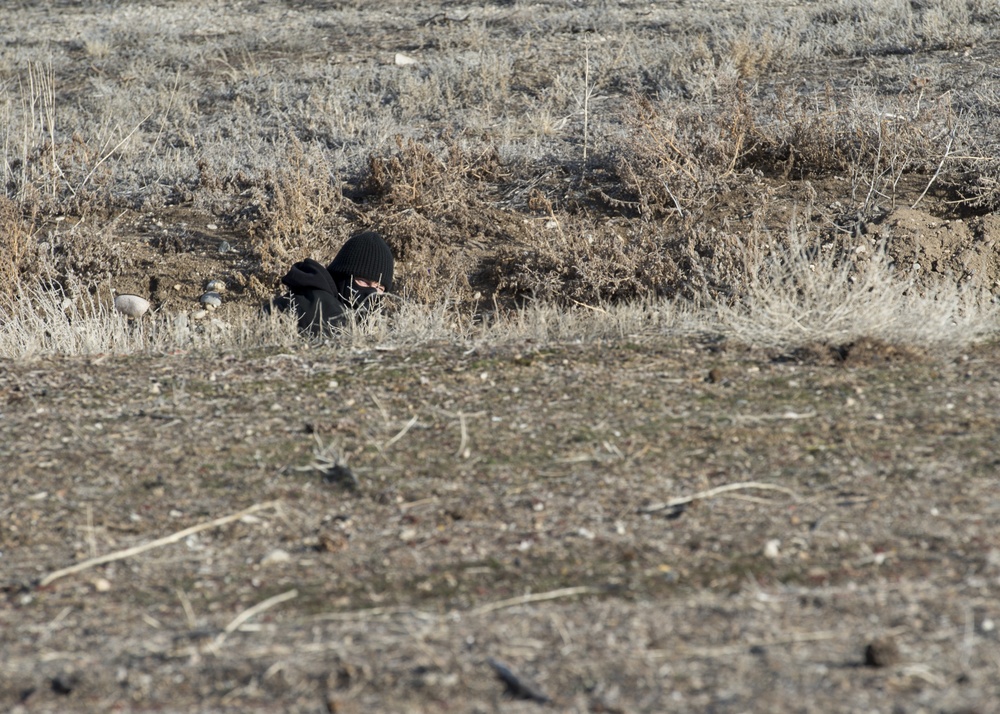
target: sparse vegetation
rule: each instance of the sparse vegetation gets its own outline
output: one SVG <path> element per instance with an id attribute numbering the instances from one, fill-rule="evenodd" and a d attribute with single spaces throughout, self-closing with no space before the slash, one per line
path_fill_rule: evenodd
<path id="1" fill-rule="evenodd" d="M 999 700 L 995 651 L 998 565 L 995 434 L 1000 316 L 1000 45 L 993 38 L 1000 13 L 994 0 L 761 0 L 749 3 L 490 3 L 236 2 L 86 3 L 57 0 L 11 10 L 0 58 L 0 459 L 7 479 L 0 495 L 0 706 L 3 710 L 529 711 L 537 702 L 503 701 L 488 662 L 500 661 L 565 711 L 988 711 Z M 329 338 L 304 339 L 288 316 L 262 313 L 290 262 L 309 256 L 326 263 L 353 231 L 381 230 L 397 254 L 396 293 L 379 315 Z M 72 564 L 153 542 L 161 547 L 45 581 Z M 111 308 L 116 293 L 149 298 L 150 312 L 130 319 Z M 211 282 L 223 305 L 208 312 L 198 300 Z"/>

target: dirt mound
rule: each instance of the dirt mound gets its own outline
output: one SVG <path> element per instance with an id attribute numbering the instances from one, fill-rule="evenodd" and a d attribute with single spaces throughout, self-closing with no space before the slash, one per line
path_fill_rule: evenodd
<path id="1" fill-rule="evenodd" d="M 1000 216 L 993 214 L 972 218 L 968 220 L 939 218 L 927 212 L 911 208 L 896 208 L 874 227 L 873 234 L 886 241 L 887 251 L 902 269 L 918 271 L 930 278 L 950 278 L 964 282 L 969 281 L 994 293 L 1000 292 L 1000 251 L 996 248 L 1000 237 Z"/>

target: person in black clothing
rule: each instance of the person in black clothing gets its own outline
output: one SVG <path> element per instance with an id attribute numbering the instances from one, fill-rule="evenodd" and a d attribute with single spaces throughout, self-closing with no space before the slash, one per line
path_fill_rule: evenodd
<path id="1" fill-rule="evenodd" d="M 272 307 L 281 310 L 294 309 L 300 331 L 312 334 L 324 334 L 347 324 L 353 311 L 354 318 L 360 318 L 377 308 L 380 295 L 392 289 L 394 260 L 391 250 L 379 232 L 367 231 L 351 236 L 327 268 L 311 258 L 295 263 L 281 281 L 290 291 L 291 297 L 272 300 Z"/>

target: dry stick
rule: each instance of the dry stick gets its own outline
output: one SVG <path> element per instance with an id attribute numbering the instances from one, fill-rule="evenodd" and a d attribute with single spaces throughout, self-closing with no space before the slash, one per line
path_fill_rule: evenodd
<path id="1" fill-rule="evenodd" d="M 935 173 L 930 180 L 924 190 L 915 202 L 911 205 L 911 209 L 915 209 L 918 204 L 924 197 L 930 189 L 934 181 L 936 180 L 940 173 L 946 160 L 948 159 L 955 135 L 955 131 L 953 131 L 950 136 L 944 155 Z"/>
<path id="2" fill-rule="evenodd" d="M 460 444 L 455 455 L 457 458 L 461 458 L 467 445 L 468 439 L 468 433 L 466 424 L 465 415 L 459 410 L 458 415 L 460 426 L 460 433 L 461 435 Z"/>
<path id="3" fill-rule="evenodd" d="M 227 524 L 255 512 L 278 506 L 279 501 L 270 501 L 252 506 L 242 511 L 207 522 L 196 525 L 148 543 L 118 551 L 86 560 L 69 567 L 51 573 L 39 582 L 38 587 L 45 587 L 60 578 L 106 563 L 124 559 L 150 550 L 177 542 L 193 534 Z"/>
<path id="4" fill-rule="evenodd" d="M 417 421 L 419 417 L 414 416 L 399 432 L 382 447 L 382 451 L 386 450 L 401 439 Z"/>
<path id="5" fill-rule="evenodd" d="M 530 594 L 485 604 L 468 610 L 464 614 L 473 615 L 485 614 L 499 610 L 520 605 L 590 594 L 601 594 L 601 589 L 585 586 L 578 586 L 534 594 Z M 363 621 L 370 617 L 380 617 L 390 615 L 421 615 L 425 617 L 434 618 L 438 616 L 405 606 L 388 606 L 341 612 L 324 613 L 310 618 L 311 621 Z M 463 614 L 460 610 L 451 610 L 449 614 Z"/>
<path id="6" fill-rule="evenodd" d="M 798 500 L 798 495 L 793 491 L 784 487 L 761 482 L 739 482 L 724 485 L 691 495 L 675 498 L 663 503 L 653 505 L 640 509 L 638 513 L 651 513 L 672 508 L 698 500 L 710 498 L 729 492 L 747 489 L 775 490 L 786 494 Z"/>
<path id="7" fill-rule="evenodd" d="M 590 91 L 589 78 L 590 74 L 589 59 L 589 45 L 585 52 L 585 70 L 584 105 L 584 132 L 583 155 L 583 169 L 585 173 L 588 154 L 589 124 L 589 101 Z"/>
<path id="8" fill-rule="evenodd" d="M 224 629 L 216 638 L 214 641 L 216 648 L 223 643 L 227 636 L 236 630 L 248 620 L 258 614 L 274 606 L 286 601 L 293 599 L 298 596 L 298 591 L 295 589 L 273 596 L 239 613 Z"/>
<path id="9" fill-rule="evenodd" d="M 468 611 L 471 616 L 493 612 L 497 610 L 520 605 L 582 595 L 597 594 L 602 592 L 596 588 L 585 586 L 578 586 L 511 598 L 476 607 Z"/>

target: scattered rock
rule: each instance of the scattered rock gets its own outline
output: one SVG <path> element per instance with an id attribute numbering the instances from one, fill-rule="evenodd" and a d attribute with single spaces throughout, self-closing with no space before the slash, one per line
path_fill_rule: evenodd
<path id="1" fill-rule="evenodd" d="M 541 692 L 538 687 L 515 674 L 508 666 L 490 657 L 487 661 L 494 671 L 497 677 L 505 686 L 505 693 L 512 698 L 534 701 L 543 704 L 553 701 L 548 696 Z"/>
<path id="2" fill-rule="evenodd" d="M 52 691 L 61 696 L 69 696 L 78 684 L 78 679 L 75 675 L 63 674 L 52 678 L 50 682 Z"/>
<path id="3" fill-rule="evenodd" d="M 396 53 L 394 61 L 397 66 L 409 66 L 417 64 L 417 60 L 402 53 Z"/>
<path id="4" fill-rule="evenodd" d="M 291 559 L 291 555 L 286 551 L 280 548 L 272 551 L 263 558 L 260 564 L 263 566 L 285 563 L 289 562 Z"/>
<path id="5" fill-rule="evenodd" d="M 874 640 L 866 645 L 864 655 L 864 664 L 869 667 L 880 668 L 892 666 L 898 662 L 900 658 L 897 644 L 893 638 L 886 636 Z"/>
<path id="6" fill-rule="evenodd" d="M 209 291 L 201 296 L 200 301 L 206 308 L 213 310 L 221 306 L 222 302 L 221 295 L 217 292 L 213 292 Z"/>
<path id="7" fill-rule="evenodd" d="M 324 482 L 338 485 L 349 490 L 357 490 L 360 485 L 359 480 L 348 466 L 341 464 L 335 464 L 323 472 L 322 477 Z"/>
<path id="8" fill-rule="evenodd" d="M 224 282 L 220 280 L 216 279 L 211 279 L 206 283 L 205 290 L 210 293 L 212 292 L 220 294 L 226 291 L 226 286 Z"/>
<path id="9" fill-rule="evenodd" d="M 117 311 L 129 317 L 138 318 L 147 312 L 150 306 L 149 301 L 137 295 L 131 294 L 118 294 L 114 300 L 114 306 Z"/>
<path id="10" fill-rule="evenodd" d="M 778 539 L 772 539 L 767 541 L 763 549 L 763 553 L 764 557 L 773 560 L 780 558 L 780 551 L 781 541 Z"/>
<path id="11" fill-rule="evenodd" d="M 218 252 L 222 254 L 228 253 L 232 250 L 231 245 L 226 241 L 221 241 L 218 247 Z"/>

